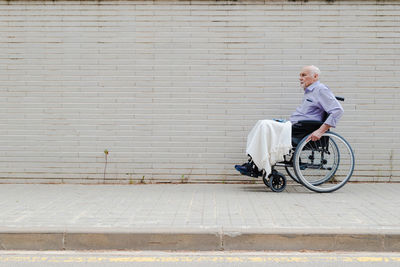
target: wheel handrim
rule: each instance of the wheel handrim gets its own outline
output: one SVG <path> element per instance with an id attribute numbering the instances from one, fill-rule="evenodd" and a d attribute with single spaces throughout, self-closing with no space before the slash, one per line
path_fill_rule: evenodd
<path id="1" fill-rule="evenodd" d="M 313 142 L 306 142 L 307 136 L 302 140 L 298 146 L 295 153 L 293 164 L 296 175 L 305 186 L 311 190 L 318 192 L 330 192 L 340 189 L 350 178 L 354 169 L 354 155 L 350 146 L 346 140 L 336 133 L 328 132 L 327 131 L 319 141 Z"/>

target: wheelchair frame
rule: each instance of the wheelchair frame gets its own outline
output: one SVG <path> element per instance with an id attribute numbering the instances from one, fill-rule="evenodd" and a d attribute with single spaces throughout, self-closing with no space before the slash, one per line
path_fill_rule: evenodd
<path id="1" fill-rule="evenodd" d="M 344 186 L 350 179 L 354 170 L 354 154 L 350 145 L 343 137 L 336 133 L 328 131 L 323 134 L 320 140 L 316 141 L 307 141 L 310 133 L 307 134 L 292 148 L 290 160 L 286 160 L 276 163 L 272 168 L 271 173 L 267 178 L 265 170 L 262 171 L 262 175 L 264 184 L 276 192 L 280 192 L 284 190 L 286 186 L 286 177 L 281 173 L 276 171 L 275 167 L 284 167 L 289 176 L 296 182 L 302 184 L 307 188 L 313 191 L 323 193 L 332 192 L 337 190 Z M 348 163 L 349 167 L 344 179 L 337 183 L 336 184 L 332 182 L 332 186 L 321 187 L 321 185 L 331 181 L 335 175 L 340 165 L 340 150 L 338 146 L 339 142 L 348 153 Z M 331 171 L 324 177 L 316 181 L 310 181 L 303 175 L 302 171 L 308 168 L 318 170 L 326 170 Z M 333 153 L 338 156 L 334 159 L 335 163 L 334 168 L 325 166 L 327 162 L 323 155 L 329 155 Z M 299 122 L 310 128 L 318 128 L 324 123 L 321 121 L 301 121 Z M 306 160 L 310 160 L 311 163 L 301 163 L 300 153 L 307 150 L 311 151 L 311 153 Z M 336 99 L 343 102 L 345 98 L 336 96 Z M 314 162 L 319 158 L 314 154 L 317 154 L 320 153 L 319 162 Z M 330 144 L 332 144 L 332 151 L 329 151 Z M 328 114 L 325 114 L 323 121 L 327 118 Z M 309 144 L 311 144 L 309 147 L 305 147 Z M 320 145 L 316 145 L 319 141 Z"/>
<path id="2" fill-rule="evenodd" d="M 336 191 L 345 185 L 351 177 L 354 170 L 354 154 L 350 145 L 343 137 L 336 133 L 328 131 L 321 137 L 326 139 L 325 144 L 311 149 L 304 149 L 308 143 L 316 143 L 312 141 L 307 141 L 309 135 L 305 136 L 295 148 L 292 148 L 290 160 L 276 163 L 272 168 L 271 174 L 267 177 L 265 171 L 263 170 L 262 175 L 264 184 L 270 188 L 275 192 L 280 192 L 284 190 L 286 186 L 286 177 L 275 169 L 275 167 L 284 167 L 289 175 L 294 181 L 303 185 L 310 190 L 321 193 L 326 193 Z M 349 169 L 340 182 L 336 183 L 330 182 L 335 175 L 340 165 L 340 152 L 337 143 L 340 140 L 348 151 L 349 159 Z M 325 170 L 329 171 L 328 175 L 318 180 L 310 182 L 302 173 L 301 171 L 307 169 Z M 335 164 L 333 168 L 329 168 L 324 166 L 328 163 L 324 157 L 324 153 L 334 153 L 331 151 L 329 152 L 327 146 L 331 143 L 336 155 L 337 155 Z M 307 150 L 311 151 L 311 155 L 308 158 L 312 163 L 302 163 L 299 157 L 300 153 Z M 314 162 L 316 153 L 320 153 L 319 162 Z M 290 172 L 290 168 L 294 168 L 294 174 Z M 321 187 L 324 183 L 325 187 Z M 326 186 L 327 183 L 330 186 Z"/>

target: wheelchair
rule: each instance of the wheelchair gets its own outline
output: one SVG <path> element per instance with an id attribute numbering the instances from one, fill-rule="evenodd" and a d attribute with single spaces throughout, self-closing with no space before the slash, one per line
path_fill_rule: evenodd
<path id="1" fill-rule="evenodd" d="M 310 120 L 300 121 L 295 124 L 299 131 L 292 132 L 292 149 L 289 155 L 285 157 L 284 161 L 276 163 L 272 168 L 271 174 L 267 178 L 265 170 L 259 171 L 253 162 L 250 176 L 256 177 L 261 176 L 265 185 L 275 192 L 281 192 L 285 189 L 287 181 L 285 175 L 277 171 L 275 167 L 283 167 L 289 176 L 296 182 L 303 185 L 310 190 L 321 193 L 326 193 L 336 191 L 345 185 L 349 180 L 353 174 L 355 161 L 353 151 L 349 143 L 340 135 L 331 131 L 327 131 L 319 140 L 315 141 L 307 140 L 310 134 L 321 126 L 329 114 L 325 114 L 324 121 L 308 121 Z M 343 97 L 335 97 L 340 101 L 344 101 Z"/>

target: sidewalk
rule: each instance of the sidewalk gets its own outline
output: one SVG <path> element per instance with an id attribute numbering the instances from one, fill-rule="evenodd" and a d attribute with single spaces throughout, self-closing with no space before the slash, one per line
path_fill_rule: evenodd
<path id="1" fill-rule="evenodd" d="M 400 251 L 400 184 L 374 184 L 348 184 L 337 192 L 326 194 L 320 194 L 312 192 L 299 185 L 288 185 L 283 193 L 273 193 L 262 184 L 248 185 L 183 184 L 119 185 L 0 185 L 0 249 L 60 250 L 64 249 L 73 250 L 111 249 L 134 250 L 332 250 L 377 251 Z"/>

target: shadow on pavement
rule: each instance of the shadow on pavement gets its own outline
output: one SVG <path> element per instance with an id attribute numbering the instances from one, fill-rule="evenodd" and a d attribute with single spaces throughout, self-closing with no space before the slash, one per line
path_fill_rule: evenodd
<path id="1" fill-rule="evenodd" d="M 257 184 L 255 185 L 245 185 L 241 187 L 241 190 L 247 192 L 261 192 L 278 194 L 293 193 L 299 193 L 303 194 L 305 193 L 309 194 L 310 193 L 314 193 L 312 192 L 303 186 L 299 184 L 288 184 L 283 192 L 278 193 L 274 192 L 269 188 L 263 184 Z"/>

